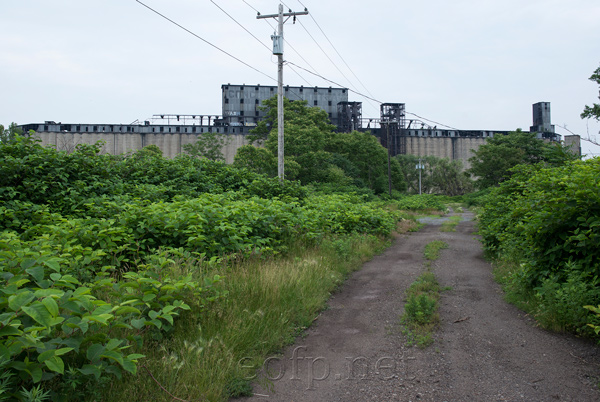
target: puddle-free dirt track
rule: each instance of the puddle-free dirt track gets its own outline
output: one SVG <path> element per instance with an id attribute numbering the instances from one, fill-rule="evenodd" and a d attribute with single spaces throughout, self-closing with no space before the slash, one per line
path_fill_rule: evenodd
<path id="1" fill-rule="evenodd" d="M 352 275 L 309 330 L 281 355 L 275 355 L 266 360 L 262 374 L 254 387 L 255 396 L 238 400 L 259 401 L 414 401 L 456 402 L 461 401 L 600 401 L 600 348 L 592 343 L 567 335 L 551 333 L 540 328 L 521 311 L 504 301 L 500 287 L 493 279 L 490 264 L 483 259 L 481 245 L 474 234 L 475 226 L 470 212 L 465 212 L 455 232 L 439 232 L 440 226 L 431 222 L 418 232 L 398 237 L 390 248 Z M 406 346 L 399 321 L 403 308 L 405 290 L 424 269 L 423 247 L 435 239 L 448 243 L 449 248 L 441 251 L 440 259 L 433 263 L 433 270 L 441 286 L 452 288 L 443 292 L 440 304 L 441 325 L 436 333 L 434 344 L 424 350 Z"/>

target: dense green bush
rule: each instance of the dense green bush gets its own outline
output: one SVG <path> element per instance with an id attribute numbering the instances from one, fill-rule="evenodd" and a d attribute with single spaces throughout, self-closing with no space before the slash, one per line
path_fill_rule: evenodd
<path id="1" fill-rule="evenodd" d="M 77 400 L 83 398 L 85 391 L 113 376 L 136 372 L 138 360 L 145 357 L 130 350 L 147 341 L 157 340 L 169 335 L 179 314 L 192 308 L 195 313 L 226 296 L 214 287 L 222 278 L 203 272 L 181 272 L 170 256 L 186 261 L 195 260 L 202 267 L 235 258 L 283 252 L 292 241 L 316 242 L 330 235 L 349 234 L 388 235 L 395 227 L 398 215 L 358 195 L 308 195 L 309 191 L 297 182 L 282 181 L 216 162 L 188 157 L 165 159 L 155 147 L 147 147 L 133 154 L 118 156 L 100 154 L 100 145 L 80 146 L 71 154 L 43 147 L 30 138 L 19 137 L 0 147 L 0 323 L 0 398 L 27 399 L 27 394 L 37 393 L 56 400 Z"/>
<path id="2" fill-rule="evenodd" d="M 530 292 L 536 300 L 539 312 L 546 317 L 552 316 L 556 326 L 570 330 L 586 331 L 586 323 L 597 320 L 583 309 L 583 305 L 600 305 L 600 256 L 597 252 L 600 248 L 600 157 L 588 160 L 572 162 L 560 167 L 546 168 L 539 166 L 523 166 L 516 170 L 511 179 L 489 193 L 480 218 L 479 230 L 487 252 L 492 256 L 515 261 L 519 267 L 512 275 L 511 280 Z"/>
<path id="3" fill-rule="evenodd" d="M 423 194 L 419 195 L 415 195 L 407 196 L 401 198 L 397 202 L 398 208 L 402 210 L 424 210 L 431 209 L 441 211 L 445 211 L 446 207 L 441 197 L 429 194 Z"/>

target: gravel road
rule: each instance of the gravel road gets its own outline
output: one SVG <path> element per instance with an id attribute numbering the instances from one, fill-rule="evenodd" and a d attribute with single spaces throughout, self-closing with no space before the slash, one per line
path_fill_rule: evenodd
<path id="1" fill-rule="evenodd" d="M 550 333 L 536 326 L 535 322 L 515 307 L 503 301 L 501 290 L 492 277 L 490 265 L 484 260 L 470 212 L 465 212 L 456 232 L 440 232 L 439 222 L 430 222 L 418 232 L 398 237 L 389 249 L 366 264 L 350 278 L 310 329 L 281 355 L 274 355 L 265 361 L 264 368 L 254 387 L 255 396 L 237 400 L 298 402 L 303 401 L 433 401 L 437 402 L 480 401 L 600 401 L 600 348 L 592 343 L 567 335 Z M 433 265 L 435 274 L 442 287 L 452 287 L 442 294 L 440 307 L 441 323 L 433 345 L 424 350 L 405 346 L 399 322 L 403 309 L 405 290 L 424 269 L 423 246 L 434 240 L 443 240 L 450 245 Z"/>

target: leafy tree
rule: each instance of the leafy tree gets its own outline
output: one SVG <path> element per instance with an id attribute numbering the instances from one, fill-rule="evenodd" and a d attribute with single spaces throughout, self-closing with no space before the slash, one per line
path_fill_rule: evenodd
<path id="1" fill-rule="evenodd" d="M 591 107 L 586 105 L 583 112 L 581 114 L 581 118 L 592 118 L 600 122 L 600 104 L 594 103 Z M 599 66 L 589 78 L 589 80 L 595 82 L 600 86 L 600 68 Z M 599 98 L 600 100 L 600 95 Z"/>
<path id="2" fill-rule="evenodd" d="M 384 193 L 388 191 L 388 181 L 387 150 L 378 141 L 375 137 L 368 133 L 354 131 L 350 133 L 333 133 L 330 137 L 326 149 L 338 157 L 335 161 L 336 165 L 344 170 L 348 176 L 355 178 L 355 184 L 364 186 L 369 188 L 377 193 Z M 392 186 L 394 190 L 403 191 L 407 188 L 401 172 L 401 167 L 397 160 L 392 159 L 391 163 L 392 179 Z"/>
<path id="3" fill-rule="evenodd" d="M 0 123 L 0 143 L 7 143 L 13 141 L 17 135 L 21 135 L 23 134 L 22 130 L 17 127 L 16 123 L 12 122 L 7 129 L 2 125 Z"/>
<path id="4" fill-rule="evenodd" d="M 331 124 L 326 112 L 319 108 L 312 108 L 307 106 L 307 101 L 294 101 L 284 98 L 284 122 L 286 134 L 286 143 L 288 127 L 298 124 L 305 124 L 310 121 L 309 125 L 315 127 L 323 132 L 332 132 L 336 128 Z M 278 119 L 277 108 L 277 97 L 275 96 L 264 101 L 260 109 L 266 112 L 266 116 L 257 124 L 257 127 L 250 131 L 251 135 L 248 138 L 251 144 L 267 141 L 269 134 L 273 132 L 277 133 L 277 123 Z M 286 144 L 286 154 L 287 152 L 287 142 Z"/>
<path id="5" fill-rule="evenodd" d="M 387 152 L 371 134 L 358 132 L 346 133 L 335 133 L 326 112 L 319 108 L 309 107 L 306 101 L 290 101 L 284 98 L 285 140 L 285 168 L 286 178 L 298 179 L 303 183 L 334 183 L 341 186 L 350 185 L 368 188 L 379 193 L 387 192 L 388 187 L 387 168 Z M 263 142 L 270 155 L 263 152 L 262 156 L 269 160 L 277 154 L 278 143 L 277 132 L 277 101 L 274 97 L 263 102 L 263 110 L 266 111 L 266 116 L 251 133 L 251 142 Z M 392 180 L 394 189 L 403 191 L 405 187 L 398 163 L 392 161 Z M 244 156 L 240 155 L 239 160 L 246 158 L 250 152 L 258 156 L 258 150 L 241 149 Z"/>
<path id="6" fill-rule="evenodd" d="M 510 178 L 511 174 L 510 169 L 520 164 L 533 164 L 544 160 L 544 155 L 549 145 L 542 140 L 537 138 L 535 133 L 529 133 L 518 130 L 507 135 L 497 135 L 487 140 L 486 144 L 480 146 L 478 150 L 474 152 L 474 156 L 469 159 L 471 166 L 469 172 L 477 178 L 478 185 L 483 188 L 494 186 Z"/>
<path id="7" fill-rule="evenodd" d="M 234 159 L 233 166 L 240 168 L 246 168 L 257 173 L 264 174 L 270 177 L 275 177 L 277 174 L 277 159 L 270 150 L 252 145 L 244 145 L 238 149 Z"/>
<path id="8" fill-rule="evenodd" d="M 185 144 L 183 147 L 184 151 L 189 155 L 195 157 L 204 158 L 215 161 L 224 161 L 225 159 L 221 149 L 229 143 L 230 138 L 224 134 L 213 132 L 206 132 L 199 135 L 196 142 L 191 144 Z"/>

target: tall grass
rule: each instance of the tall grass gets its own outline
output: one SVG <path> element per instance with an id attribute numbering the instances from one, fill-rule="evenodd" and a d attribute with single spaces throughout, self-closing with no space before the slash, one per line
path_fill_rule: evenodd
<path id="1" fill-rule="evenodd" d="M 306 247 L 301 244 L 291 245 L 287 255 L 265 259 L 260 257 L 227 265 L 212 265 L 190 262 L 179 262 L 179 269 L 192 271 L 199 276 L 221 275 L 225 277 L 220 290 L 229 292 L 226 299 L 205 307 L 203 311 L 192 311 L 182 318 L 170 338 L 149 344 L 140 352 L 147 356 L 136 377 L 113 383 L 105 389 L 101 400 L 138 401 L 171 401 L 174 397 L 185 400 L 223 401 L 232 396 L 251 394 L 250 381 L 268 355 L 277 353 L 311 324 L 320 311 L 324 309 L 331 294 L 342 283 L 346 276 L 385 247 L 389 241 L 370 235 L 353 235 L 345 237 L 324 239 L 319 246 Z"/>

